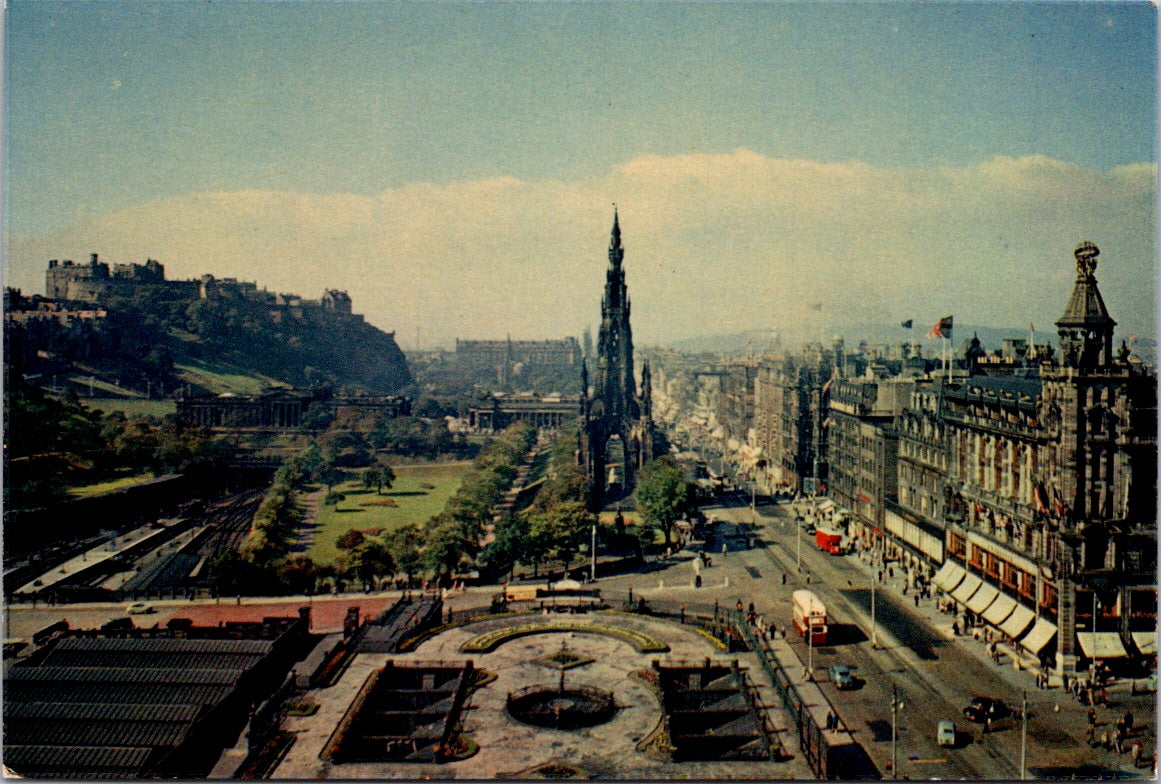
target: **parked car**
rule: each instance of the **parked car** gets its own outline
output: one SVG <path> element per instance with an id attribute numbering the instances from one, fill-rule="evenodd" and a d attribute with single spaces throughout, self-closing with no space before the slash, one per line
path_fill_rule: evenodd
<path id="1" fill-rule="evenodd" d="M 956 743 L 956 729 L 953 721 L 940 721 L 937 725 L 936 736 L 937 744 L 942 747 L 953 747 Z"/>
<path id="2" fill-rule="evenodd" d="M 828 675 L 830 679 L 835 685 L 837 689 L 850 689 L 854 687 L 854 679 L 850 667 L 842 664 L 833 664 L 828 669 Z"/>
<path id="3" fill-rule="evenodd" d="M 126 612 L 131 615 L 142 614 L 151 614 L 155 609 L 149 604 L 142 602 L 131 603 L 126 609 Z"/>
<path id="4" fill-rule="evenodd" d="M 996 720 L 1010 716 L 1012 712 L 1002 700 L 986 697 L 975 697 L 963 711 L 963 715 L 971 722 L 982 723 L 989 719 Z"/>

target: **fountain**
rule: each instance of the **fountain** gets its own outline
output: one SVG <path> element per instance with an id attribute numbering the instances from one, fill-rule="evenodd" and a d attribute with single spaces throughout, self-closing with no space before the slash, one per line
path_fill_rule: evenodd
<path id="1" fill-rule="evenodd" d="M 557 652 L 537 660 L 541 663 L 556 668 L 559 672 L 558 682 L 553 685 L 532 685 L 507 694 L 506 708 L 510 715 L 523 723 L 551 729 L 570 730 L 599 725 L 610 720 L 617 710 L 612 692 L 586 685 L 566 684 L 566 670 L 593 662 L 593 659 L 569 651 L 566 638 Z"/>

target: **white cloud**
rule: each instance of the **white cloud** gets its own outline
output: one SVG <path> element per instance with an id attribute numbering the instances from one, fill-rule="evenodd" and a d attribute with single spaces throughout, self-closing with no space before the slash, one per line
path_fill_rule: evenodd
<path id="1" fill-rule="evenodd" d="M 1081 240 L 1094 240 L 1104 251 L 1098 277 L 1111 313 L 1128 332 L 1154 332 L 1155 164 L 1140 164 L 1099 172 L 1040 156 L 996 157 L 970 168 L 883 169 L 857 161 L 835 163 L 774 159 L 743 149 L 727 154 L 639 157 L 594 180 L 528 182 L 508 177 L 466 182 L 414 184 L 373 196 L 250 191 L 194 194 L 135 206 L 49 237 L 9 237 L 7 283 L 40 292 L 48 258 L 85 259 L 90 251 L 117 263 L 160 259 L 173 279 L 209 274 L 255 281 L 269 289 L 315 297 L 325 288 L 345 288 L 372 323 L 399 333 L 399 341 L 450 344 L 455 337 L 559 337 L 597 326 L 613 201 L 620 207 L 635 334 L 641 342 L 759 327 L 817 334 L 809 304 L 822 301 L 828 322 L 930 320 L 954 311 L 958 322 L 1013 326 L 1053 322 L 1063 309 L 1073 281 L 1072 250 Z"/>

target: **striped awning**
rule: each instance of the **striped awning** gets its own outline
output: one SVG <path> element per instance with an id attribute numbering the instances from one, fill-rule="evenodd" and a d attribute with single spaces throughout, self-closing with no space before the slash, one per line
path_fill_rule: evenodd
<path id="1" fill-rule="evenodd" d="M 1000 594 L 983 612 L 983 616 L 986 621 L 994 626 L 999 627 L 1004 620 L 1012 613 L 1016 606 L 1016 601 L 1013 597 L 1006 594 Z"/>
<path id="2" fill-rule="evenodd" d="M 945 592 L 951 592 L 962 580 L 965 574 L 964 570 L 953 561 L 948 560 L 944 563 L 934 577 L 933 581 L 936 586 Z"/>
<path id="3" fill-rule="evenodd" d="M 819 503 L 817 507 L 820 512 L 829 512 L 835 508 L 835 504 L 829 499 L 825 499 Z"/>
<path id="4" fill-rule="evenodd" d="M 1039 618 L 1031 631 L 1019 644 L 1034 655 L 1039 653 L 1052 639 L 1057 633 L 1057 626 L 1043 618 Z"/>
<path id="5" fill-rule="evenodd" d="M 987 583 L 983 583 L 979 589 L 971 596 L 967 603 L 967 607 L 974 613 L 981 614 L 987 609 L 1000 593 L 997 588 Z"/>
<path id="6" fill-rule="evenodd" d="M 1122 658 L 1128 655 L 1118 632 L 1077 632 L 1077 639 L 1082 650 L 1088 658 L 1097 659 Z"/>
<path id="7" fill-rule="evenodd" d="M 1022 605 L 1017 605 L 1009 617 L 1001 623 L 1000 628 L 1008 637 L 1014 639 L 1024 632 L 1032 623 L 1035 617 L 1034 611 Z"/>
<path id="8" fill-rule="evenodd" d="M 1131 633 L 1132 642 L 1140 654 L 1145 655 L 1156 655 L 1157 651 L 1158 634 L 1156 631 L 1148 632 L 1135 631 Z"/>
<path id="9" fill-rule="evenodd" d="M 963 581 L 952 593 L 952 597 L 958 602 L 965 605 L 969 597 L 972 596 L 982 583 L 981 577 L 969 573 L 965 577 Z"/>

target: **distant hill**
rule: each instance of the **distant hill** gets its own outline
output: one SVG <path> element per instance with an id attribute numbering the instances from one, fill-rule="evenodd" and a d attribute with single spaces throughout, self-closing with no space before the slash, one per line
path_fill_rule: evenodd
<path id="1" fill-rule="evenodd" d="M 711 353 L 729 356 L 776 354 L 787 348 L 793 352 L 804 341 L 782 337 L 774 330 L 765 329 L 685 339 L 666 343 L 669 348 L 689 353 Z M 938 341 L 925 337 L 931 325 L 915 323 L 911 329 L 903 328 L 899 323 L 891 324 L 865 322 L 834 326 L 823 336 L 827 344 L 840 334 L 849 350 L 855 349 L 861 340 L 871 344 L 897 345 L 918 341 L 922 342 L 925 356 L 936 356 L 940 350 Z M 956 324 L 953 334 L 953 347 L 957 349 L 966 340 L 977 334 L 984 349 L 989 351 L 999 349 L 1004 339 L 1029 339 L 1028 329 L 1005 328 L 977 325 Z M 1132 345 L 1133 351 L 1148 364 L 1156 365 L 1156 341 L 1154 336 L 1136 336 L 1137 340 Z M 1036 331 L 1036 343 L 1057 346 L 1057 337 L 1054 329 L 1050 331 Z M 1117 345 L 1131 336 L 1118 334 Z"/>
<path id="2" fill-rule="evenodd" d="M 57 287 L 58 292 L 83 295 L 84 300 L 25 297 L 11 290 L 6 292 L 5 325 L 7 368 L 43 385 L 72 386 L 81 396 L 103 390 L 93 379 L 106 382 L 105 397 L 144 393 L 156 399 L 186 388 L 192 391 L 257 391 L 277 385 L 323 385 L 382 393 L 398 393 L 413 383 L 405 358 L 392 333 L 381 331 L 350 310 L 350 298 L 343 292 L 327 291 L 321 300 L 306 300 L 296 295 L 278 295 L 259 290 L 255 284 L 217 281 L 207 275 L 200 281 L 165 281 L 162 274 L 140 280 L 112 278 L 100 285 Z"/>

